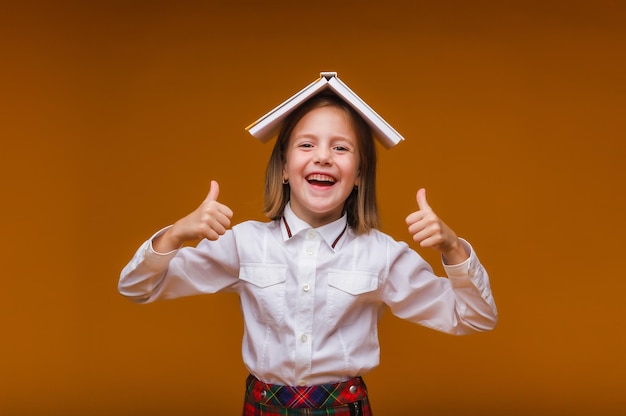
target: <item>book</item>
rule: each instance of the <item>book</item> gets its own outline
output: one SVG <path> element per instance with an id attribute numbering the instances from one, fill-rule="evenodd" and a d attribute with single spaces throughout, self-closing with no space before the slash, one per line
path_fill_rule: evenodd
<path id="1" fill-rule="evenodd" d="M 246 128 L 248 132 L 262 142 L 267 142 L 277 135 L 284 119 L 301 104 L 322 90 L 329 89 L 339 96 L 360 114 L 373 130 L 374 137 L 386 148 L 392 148 L 404 139 L 398 132 L 342 81 L 338 77 L 336 72 L 321 72 L 319 78 L 289 98 Z"/>

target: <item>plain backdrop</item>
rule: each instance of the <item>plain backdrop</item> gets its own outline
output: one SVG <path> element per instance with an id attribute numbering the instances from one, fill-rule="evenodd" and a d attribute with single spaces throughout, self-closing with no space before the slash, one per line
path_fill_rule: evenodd
<path id="1" fill-rule="evenodd" d="M 118 275 L 138 246 L 154 232 L 196 208 L 208 191 L 211 178 L 221 183 L 220 200 L 235 211 L 234 222 L 262 219 L 264 169 L 273 143 L 263 145 L 246 133 L 243 128 L 326 71 L 333 71 L 407 138 L 393 150 L 379 149 L 378 187 L 383 230 L 400 240 L 410 241 L 403 218 L 416 209 L 415 192 L 426 186 L 430 205 L 459 234 L 470 241 L 489 272 L 501 319 L 495 331 L 460 338 L 442 334 L 384 315 L 380 324 L 381 366 L 365 377 L 376 415 L 536 415 L 615 414 L 626 410 L 626 338 L 624 334 L 625 134 L 626 13 L 620 1 L 418 1 L 298 2 L 260 1 L 177 1 L 3 2 L 0 6 L 0 172 L 2 178 L 0 312 L 0 413 L 4 415 L 240 415 L 246 372 L 240 358 L 242 323 L 237 296 L 205 296 L 137 306 L 117 294 Z M 413 246 L 442 274 L 438 255 Z"/>

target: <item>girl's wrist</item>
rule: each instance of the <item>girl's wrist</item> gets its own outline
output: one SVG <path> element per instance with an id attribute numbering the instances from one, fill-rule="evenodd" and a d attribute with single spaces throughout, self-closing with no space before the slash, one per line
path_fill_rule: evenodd
<path id="1" fill-rule="evenodd" d="M 448 249 L 442 252 L 442 256 L 444 264 L 448 265 L 452 265 L 459 264 L 463 262 L 469 258 L 469 256 L 460 240 L 457 237 L 453 244 L 452 243 Z"/>
<path id="2" fill-rule="evenodd" d="M 153 242 L 153 248 L 158 252 L 169 252 L 178 249 L 183 244 L 176 238 L 174 227 L 170 227 L 166 232 L 156 238 Z"/>

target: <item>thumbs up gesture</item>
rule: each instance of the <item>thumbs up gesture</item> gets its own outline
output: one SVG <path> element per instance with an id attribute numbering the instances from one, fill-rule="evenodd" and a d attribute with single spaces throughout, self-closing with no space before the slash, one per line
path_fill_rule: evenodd
<path id="1" fill-rule="evenodd" d="M 406 221 L 409 233 L 412 235 L 414 241 L 420 244 L 421 247 L 429 247 L 437 250 L 441 252 L 447 264 L 455 264 L 463 262 L 468 256 L 454 231 L 443 222 L 435 213 L 426 200 L 426 191 L 422 188 L 416 193 L 416 198 L 419 209 L 407 216 Z"/>
<path id="2" fill-rule="evenodd" d="M 233 213 L 231 209 L 217 201 L 219 194 L 219 184 L 215 181 L 211 181 L 209 193 L 199 207 L 191 213 L 175 222 L 174 225 L 158 238 L 153 241 L 153 246 L 156 251 L 161 252 L 167 252 L 175 249 L 181 246 L 184 242 L 205 238 L 211 240 L 216 240 L 225 233 L 230 224 Z"/>

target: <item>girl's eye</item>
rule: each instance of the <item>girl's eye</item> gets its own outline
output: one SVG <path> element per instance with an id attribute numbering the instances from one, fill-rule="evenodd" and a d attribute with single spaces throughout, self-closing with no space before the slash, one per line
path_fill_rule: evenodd
<path id="1" fill-rule="evenodd" d="M 341 152 L 345 152 L 350 150 L 350 149 L 344 146 L 343 146 L 339 145 L 341 146 L 336 146 L 335 149 L 336 150 Z"/>

